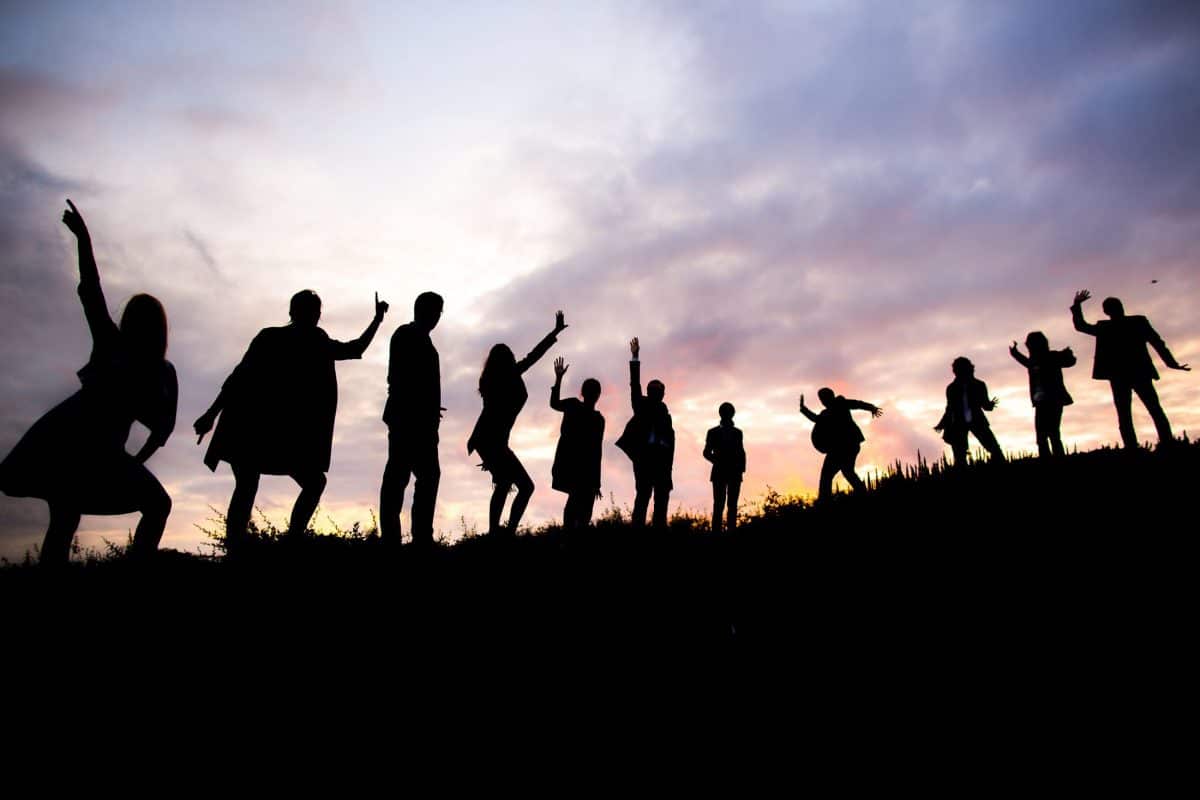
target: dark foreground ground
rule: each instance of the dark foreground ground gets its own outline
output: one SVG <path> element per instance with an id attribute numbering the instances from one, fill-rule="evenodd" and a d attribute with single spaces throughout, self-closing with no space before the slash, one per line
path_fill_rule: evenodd
<path id="1" fill-rule="evenodd" d="M 434 703 L 467 697 L 505 703 L 504 721 L 537 698 L 576 715 L 582 696 L 595 712 L 615 696 L 638 696 L 641 710 L 670 695 L 699 715 L 720 702 L 752 706 L 786 728 L 816 713 L 846 729 L 891 718 L 891 731 L 936 721 L 943 742 L 967 731 L 1021 725 L 1020 742 L 1034 742 L 1048 758 L 1061 730 L 1153 740 L 1164 757 L 1184 740 L 1160 738 L 1194 706 L 1196 610 L 1195 503 L 1200 446 L 1183 444 L 1169 453 L 1096 451 L 1049 464 L 1032 459 L 947 472 L 911 468 L 883 479 L 872 491 L 815 508 L 781 499 L 732 535 L 711 536 L 682 519 L 667 533 L 636 531 L 612 520 L 574 537 L 552 529 L 506 541 L 472 539 L 426 554 L 385 552 L 374 538 L 317 537 L 293 546 L 264 540 L 239 564 L 164 551 L 151 566 L 113 558 L 52 574 L 19 564 L 0 570 L 7 690 L 58 694 L 113 692 L 146 697 L 148 686 L 192 699 L 238 697 L 242 712 L 266 695 L 296 711 L 320 701 L 374 715 L 381 692 Z"/>

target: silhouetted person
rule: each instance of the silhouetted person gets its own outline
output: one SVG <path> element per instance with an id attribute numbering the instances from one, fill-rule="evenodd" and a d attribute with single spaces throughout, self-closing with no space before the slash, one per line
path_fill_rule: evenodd
<path id="1" fill-rule="evenodd" d="M 80 280 L 78 292 L 92 339 L 92 352 L 86 365 L 77 373 L 83 388 L 37 420 L 0 465 L 0 489 L 12 496 L 43 498 L 49 504 L 50 518 L 39 561 L 48 567 L 67 564 L 72 541 L 82 514 L 112 515 L 141 512 L 134 537 L 132 555 L 140 557 L 152 554 L 158 547 L 171 509 L 171 498 L 144 464 L 170 437 L 175 425 L 178 389 L 175 368 L 165 358 L 169 330 L 163 305 L 153 296 L 137 293 L 127 303 L 118 328 L 111 318 L 105 300 L 87 226 L 70 199 L 62 221 L 77 237 Z M 150 429 L 150 436 L 135 456 L 126 452 L 125 445 L 135 419 Z"/>
<path id="2" fill-rule="evenodd" d="M 569 529 L 582 528 L 590 525 L 595 499 L 599 496 L 603 437 L 606 420 L 596 408 L 602 385 L 594 378 L 585 379 L 581 387 L 581 399 L 571 398 L 561 399 L 561 381 L 569 367 L 560 356 L 554 361 L 555 382 L 551 390 L 550 407 L 563 414 L 559 439 L 552 468 L 552 488 L 568 495 L 563 514 L 563 526 Z"/>
<path id="3" fill-rule="evenodd" d="M 509 437 L 514 423 L 529 396 L 522 375 L 540 359 L 556 342 L 558 334 L 566 328 L 562 311 L 557 311 L 554 329 L 542 339 L 526 357 L 517 362 L 511 349 L 506 344 L 496 344 L 491 348 L 480 377 L 479 388 L 484 406 L 467 443 L 468 454 L 478 452 L 483 462 L 482 468 L 491 473 L 494 486 L 489 508 L 489 533 L 494 535 L 515 533 L 534 490 L 533 481 L 509 445 Z M 517 495 L 512 504 L 507 527 L 501 528 L 500 519 L 507 495 L 515 483 Z"/>
<path id="4" fill-rule="evenodd" d="M 1070 347 L 1060 351 L 1051 350 L 1046 337 L 1043 333 L 1036 331 L 1028 334 L 1025 343 L 1029 351 L 1029 357 L 1020 353 L 1017 342 L 1013 342 L 1009 352 L 1013 358 L 1028 369 L 1031 402 L 1035 409 L 1035 429 L 1040 457 L 1062 456 L 1064 452 L 1060 430 L 1064 406 L 1074 403 L 1065 386 L 1062 369 L 1076 365 L 1076 359 Z"/>
<path id="5" fill-rule="evenodd" d="M 675 438 L 671 416 L 664 402 L 665 386 L 660 380 L 650 380 L 643 395 L 640 376 L 639 343 L 636 337 L 631 341 L 630 380 L 632 415 L 616 445 L 626 453 L 633 462 L 636 491 L 631 523 L 636 527 L 644 527 L 651 494 L 654 500 L 653 524 L 655 528 L 666 528 L 670 492 L 673 488 L 672 473 Z"/>
<path id="6" fill-rule="evenodd" d="M 388 380 L 388 397 L 382 418 L 388 427 L 388 459 L 383 476 L 380 495 L 380 535 L 385 544 L 400 545 L 401 530 L 400 517 L 406 488 L 411 477 L 415 477 L 411 522 L 413 544 L 427 547 L 433 543 L 433 521 L 440 476 L 438 449 L 441 414 L 440 373 L 439 355 L 429 335 L 439 322 L 443 307 L 443 297 L 430 291 L 418 296 L 414 305 L 414 321 L 397 328 L 390 341 Z"/>
<path id="7" fill-rule="evenodd" d="M 1110 381 L 1122 441 L 1127 449 L 1137 449 L 1138 442 L 1132 419 L 1131 403 L 1133 391 L 1141 399 L 1155 424 L 1161 445 L 1173 442 L 1172 431 L 1153 384 L 1159 377 L 1145 345 L 1151 345 L 1169 368 L 1190 372 L 1188 364 L 1179 364 L 1145 316 L 1126 316 L 1120 300 L 1112 297 L 1106 299 L 1101 306 L 1110 319 L 1091 324 L 1083 318 L 1082 304 L 1092 296 L 1086 289 L 1076 293 L 1071 309 L 1074 327 L 1079 331 L 1096 337 L 1093 379 Z"/>
<path id="8" fill-rule="evenodd" d="M 303 534 L 318 504 L 326 483 L 325 473 L 329 468 L 337 402 L 336 360 L 359 359 L 374 337 L 389 304 L 376 298 L 374 318 L 359 338 L 346 342 L 331 339 L 317 324 L 321 314 L 321 300 L 312 290 L 302 290 L 290 300 L 290 325 L 260 330 L 209 409 L 193 424 L 199 443 L 217 422 L 204 462 L 214 472 L 220 460 L 230 463 L 236 482 L 226 517 L 226 552 L 234 552 L 244 540 L 261 474 L 289 475 L 302 489 L 293 507 L 287 532 L 290 537 Z"/>
<path id="9" fill-rule="evenodd" d="M 743 433 L 732 424 L 736 408 L 726 401 L 719 406 L 720 424 L 707 432 L 703 456 L 713 464 L 710 474 L 713 490 L 713 512 L 711 525 L 713 532 L 718 533 L 722 531 L 722 518 L 727 515 L 727 530 L 736 529 L 737 508 L 741 484 L 746 465 L 746 457 L 743 442 Z"/>
<path id="10" fill-rule="evenodd" d="M 872 404 L 837 395 L 828 387 L 818 390 L 818 396 L 824 407 L 818 415 L 805 405 L 803 395 L 800 396 L 799 411 L 814 423 L 811 439 L 814 447 L 825 455 L 820 475 L 818 500 L 824 500 L 832 494 L 833 479 L 840 471 L 854 491 L 862 491 L 866 488 L 855 472 L 855 463 L 865 438 L 850 414 L 852 410 L 866 410 L 876 417 L 882 416 L 882 409 Z"/>
<path id="11" fill-rule="evenodd" d="M 947 406 L 942 418 L 933 430 L 943 432 L 943 440 L 952 446 L 955 465 L 966 465 L 968 451 L 968 434 L 973 433 L 979 442 L 994 460 L 1004 460 L 1004 455 L 991 429 L 984 412 L 993 410 L 998 403 L 998 398 L 989 398 L 986 385 L 974 377 L 974 364 L 966 357 L 958 357 L 952 363 L 952 370 L 956 379 L 947 386 L 946 393 Z"/>

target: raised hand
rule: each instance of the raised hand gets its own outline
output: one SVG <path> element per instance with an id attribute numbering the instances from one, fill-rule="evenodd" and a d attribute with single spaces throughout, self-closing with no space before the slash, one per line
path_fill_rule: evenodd
<path id="1" fill-rule="evenodd" d="M 556 334 L 562 331 L 568 327 L 564 320 L 564 312 L 560 310 L 556 312 L 555 325 L 554 331 Z"/>
<path id="2" fill-rule="evenodd" d="M 1074 305 L 1078 306 L 1087 301 L 1091 296 L 1089 291 L 1085 289 L 1077 291 L 1074 296 Z"/>
<path id="3" fill-rule="evenodd" d="M 560 356 L 554 360 L 554 372 L 556 377 L 556 381 L 560 382 L 570 365 L 564 363 L 564 358 Z"/>
<path id="4" fill-rule="evenodd" d="M 85 222 L 75 206 L 69 198 L 65 201 L 70 208 L 63 212 L 62 222 L 80 239 L 90 238 L 90 235 Z"/>
<path id="5" fill-rule="evenodd" d="M 883 410 L 879 407 L 875 406 L 871 411 L 873 418 L 880 418 L 883 414 Z"/>
<path id="6" fill-rule="evenodd" d="M 1010 347 L 1010 353 L 1014 355 L 1019 354 L 1019 347 L 1018 342 L 1014 340 Z"/>
<path id="7" fill-rule="evenodd" d="M 1192 371 L 1188 363 L 1184 363 L 1182 364 L 1177 364 L 1172 368 L 1183 371 Z"/>
<path id="8" fill-rule="evenodd" d="M 999 405 L 999 401 L 998 397 L 992 397 L 989 402 L 992 407 L 993 408 Z M 992 409 L 987 409 L 990 410 Z"/>
<path id="9" fill-rule="evenodd" d="M 638 338 L 634 337 L 630 342 L 630 346 L 632 357 L 636 361 L 639 357 L 640 347 Z"/>
<path id="10" fill-rule="evenodd" d="M 806 407 L 804 400 L 804 396 L 802 393 L 799 398 L 799 408 L 802 413 Z"/>
<path id="11" fill-rule="evenodd" d="M 381 319 L 388 310 L 389 306 L 387 302 L 379 300 L 377 291 L 375 294 L 375 317 Z"/>

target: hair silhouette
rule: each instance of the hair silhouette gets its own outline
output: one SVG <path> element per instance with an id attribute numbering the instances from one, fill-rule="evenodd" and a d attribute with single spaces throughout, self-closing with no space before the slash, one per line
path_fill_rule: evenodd
<path id="1" fill-rule="evenodd" d="M 1101 306 L 1110 319 L 1091 324 L 1083 317 L 1082 306 L 1091 296 L 1086 289 L 1076 293 L 1071 309 L 1073 323 L 1076 330 L 1096 338 L 1093 379 L 1109 381 L 1118 418 L 1118 425 L 1123 444 L 1127 449 L 1137 449 L 1138 442 L 1132 419 L 1132 394 L 1137 392 L 1155 424 L 1161 446 L 1173 441 L 1172 430 L 1153 384 L 1159 377 L 1146 346 L 1152 346 L 1168 367 L 1175 370 L 1190 371 L 1190 367 L 1177 361 L 1145 316 L 1127 316 L 1120 300 L 1110 297 Z"/>
<path id="2" fill-rule="evenodd" d="M 80 274 L 79 295 L 92 339 L 92 351 L 88 362 L 78 373 L 82 388 L 36 421 L 0 465 L 0 489 L 11 495 L 42 498 L 50 505 L 50 523 L 39 555 L 42 565 L 65 565 L 82 514 L 108 515 L 141 512 L 134 537 L 132 554 L 141 558 L 156 551 L 171 509 L 171 498 L 144 464 L 170 437 L 175 425 L 178 388 L 174 366 L 165 359 L 168 325 L 163 305 L 151 295 L 136 294 L 126 305 L 119 327 L 114 323 L 107 308 L 87 226 L 70 199 L 62 221 L 76 235 Z M 150 428 L 150 437 L 136 455 L 127 454 L 124 447 L 135 419 Z"/>
<path id="3" fill-rule="evenodd" d="M 586 379 L 581 386 L 581 399 L 561 397 L 561 382 L 569 367 L 560 356 L 554 363 L 555 381 L 551 390 L 550 407 L 563 414 L 552 470 L 552 488 L 568 495 L 563 514 L 563 525 L 570 530 L 590 525 L 595 500 L 600 492 L 602 449 L 605 419 L 595 407 L 602 390 L 599 381 L 593 378 Z"/>
<path id="4" fill-rule="evenodd" d="M 408 481 L 415 477 L 412 511 L 412 538 L 414 545 L 427 548 L 433 544 L 433 523 L 441 472 L 438 449 L 441 414 L 440 367 L 439 355 L 430 337 L 441 316 L 444 304 L 441 295 L 425 291 L 416 298 L 412 322 L 398 327 L 390 341 L 388 375 L 388 397 L 382 417 L 388 428 L 388 455 L 380 490 L 380 534 L 386 545 L 399 546 L 401 536 L 400 514 Z"/>
<path id="5" fill-rule="evenodd" d="M 489 507 L 489 534 L 514 534 L 534 490 L 533 481 L 509 445 L 511 429 L 529 396 L 522 375 L 549 350 L 566 327 L 562 311 L 557 311 L 554 329 L 541 340 L 527 356 L 518 362 L 507 345 L 499 344 L 492 347 L 483 367 L 478 385 L 483 407 L 467 443 L 468 454 L 477 451 L 483 462 L 481 467 L 492 474 L 493 490 Z M 500 521 L 507 495 L 515 484 L 518 493 L 513 501 L 507 526 L 502 528 Z"/>
<path id="6" fill-rule="evenodd" d="M 738 502 L 746 461 L 742 432 L 732 424 L 736 409 L 730 402 L 723 402 L 718 409 L 720 424 L 707 432 L 702 456 L 713 464 L 710 474 L 713 491 L 713 509 L 711 525 L 713 532 L 721 532 L 723 516 L 727 530 L 734 530 L 736 526 Z"/>
<path id="7" fill-rule="evenodd" d="M 968 434 L 974 434 L 993 460 L 1002 461 L 1004 457 L 984 412 L 993 410 L 998 403 L 998 398 L 989 398 L 986 384 L 974 377 L 974 365 L 968 358 L 959 356 L 951 364 L 955 379 L 946 387 L 946 408 L 942 417 L 933 430 L 943 432 L 943 440 L 952 446 L 955 465 L 966 465 L 968 451 Z"/>
<path id="8" fill-rule="evenodd" d="M 1022 355 L 1015 340 L 1010 347 L 1011 356 L 1028 369 L 1029 385 L 1031 402 L 1035 409 L 1035 431 L 1040 457 L 1062 456 L 1064 452 L 1060 431 L 1063 409 L 1074 402 L 1065 386 L 1061 370 L 1075 365 L 1076 359 L 1070 348 L 1059 351 L 1051 350 L 1046 336 L 1040 330 L 1027 334 L 1025 343 L 1030 355 Z"/>
<path id="9" fill-rule="evenodd" d="M 814 447 L 825 455 L 820 474 L 818 500 L 824 500 L 831 496 L 834 477 L 840 472 L 854 491 L 862 491 L 866 488 L 855 472 L 855 463 L 865 438 L 850 414 L 852 410 L 864 410 L 879 418 L 883 412 L 879 407 L 873 404 L 840 396 L 827 386 L 818 390 L 818 397 L 825 408 L 818 415 L 805 405 L 803 395 L 800 396 L 799 411 L 814 423 L 811 439 Z"/>
<path id="10" fill-rule="evenodd" d="M 650 380 L 643 395 L 640 377 L 640 341 L 635 337 L 631 342 L 630 380 L 631 404 L 633 414 L 615 444 L 630 457 L 633 463 L 636 495 L 632 515 L 632 525 L 643 528 L 651 496 L 654 500 L 653 525 L 658 529 L 666 528 L 670 492 L 673 488 L 672 475 L 675 436 L 671 416 L 664 400 L 666 387 L 660 380 Z"/>
<path id="11" fill-rule="evenodd" d="M 262 329 L 252 341 L 243 358 L 224 383 L 212 406 L 193 424 L 199 443 L 217 423 L 204 462 L 213 471 L 221 461 L 229 462 L 236 482 L 226 517 L 226 553 L 235 553 L 242 545 L 261 474 L 288 475 L 302 487 L 289 519 L 288 536 L 304 533 L 326 485 L 325 473 L 329 467 L 337 403 L 336 360 L 359 359 L 373 338 L 389 305 L 375 297 L 375 314 L 366 329 L 356 340 L 345 342 L 332 339 L 318 325 L 322 303 L 314 291 L 306 290 L 294 294 L 289 305 L 290 325 Z"/>

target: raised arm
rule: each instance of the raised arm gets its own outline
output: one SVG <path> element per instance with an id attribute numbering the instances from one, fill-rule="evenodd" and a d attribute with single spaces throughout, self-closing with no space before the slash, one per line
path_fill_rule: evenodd
<path id="1" fill-rule="evenodd" d="M 557 357 L 554 363 L 555 381 L 552 387 L 550 402 L 550 407 L 555 410 L 562 412 L 566 410 L 566 406 L 561 402 L 561 385 L 562 379 L 570 365 L 564 363 L 563 357 Z"/>
<path id="2" fill-rule="evenodd" d="M 1073 324 L 1076 330 L 1086 334 L 1095 336 L 1099 328 L 1095 325 L 1087 322 L 1084 318 L 1082 312 L 1082 303 L 1088 300 L 1091 296 L 1089 290 L 1080 290 L 1075 294 L 1073 303 L 1071 309 Z"/>
<path id="3" fill-rule="evenodd" d="M 117 334 L 117 327 L 110 316 L 102 289 L 89 231 L 84 220 L 73 203 L 68 198 L 67 202 L 69 209 L 63 212 L 62 222 L 76 235 L 77 243 L 80 280 L 78 291 L 94 344 L 103 345 L 114 339 Z"/>
<path id="4" fill-rule="evenodd" d="M 330 340 L 332 348 L 332 356 L 334 360 L 344 360 L 361 358 L 366 349 L 372 341 L 389 307 L 385 301 L 380 301 L 376 291 L 375 296 L 375 312 L 372 321 L 357 339 L 346 342 Z"/>
<path id="5" fill-rule="evenodd" d="M 815 423 L 820 416 L 814 412 L 805 405 L 803 395 L 801 395 L 799 399 L 799 411 L 811 421 Z"/>
<path id="6" fill-rule="evenodd" d="M 630 369 L 630 377 L 631 407 L 635 414 L 638 411 L 643 399 L 643 395 L 640 378 L 640 346 L 638 338 L 634 337 L 630 343 L 631 354 Z"/>
<path id="7" fill-rule="evenodd" d="M 517 362 L 516 366 L 519 373 L 523 374 L 547 353 L 557 340 L 557 335 L 568 326 L 564 321 L 564 313 L 560 310 L 556 313 L 555 328 L 542 339 L 524 358 Z"/>
<path id="8" fill-rule="evenodd" d="M 1010 354 L 1018 363 L 1027 368 L 1030 366 L 1030 362 L 1028 358 L 1019 351 L 1018 343 L 1014 340 L 1009 350 Z"/>
<path id="9" fill-rule="evenodd" d="M 1155 350 L 1163 361 L 1169 368 L 1184 371 L 1190 371 L 1190 366 L 1187 364 L 1180 364 L 1174 357 L 1161 337 L 1150 324 L 1148 320 L 1145 321 L 1145 334 L 1146 340 Z"/>

